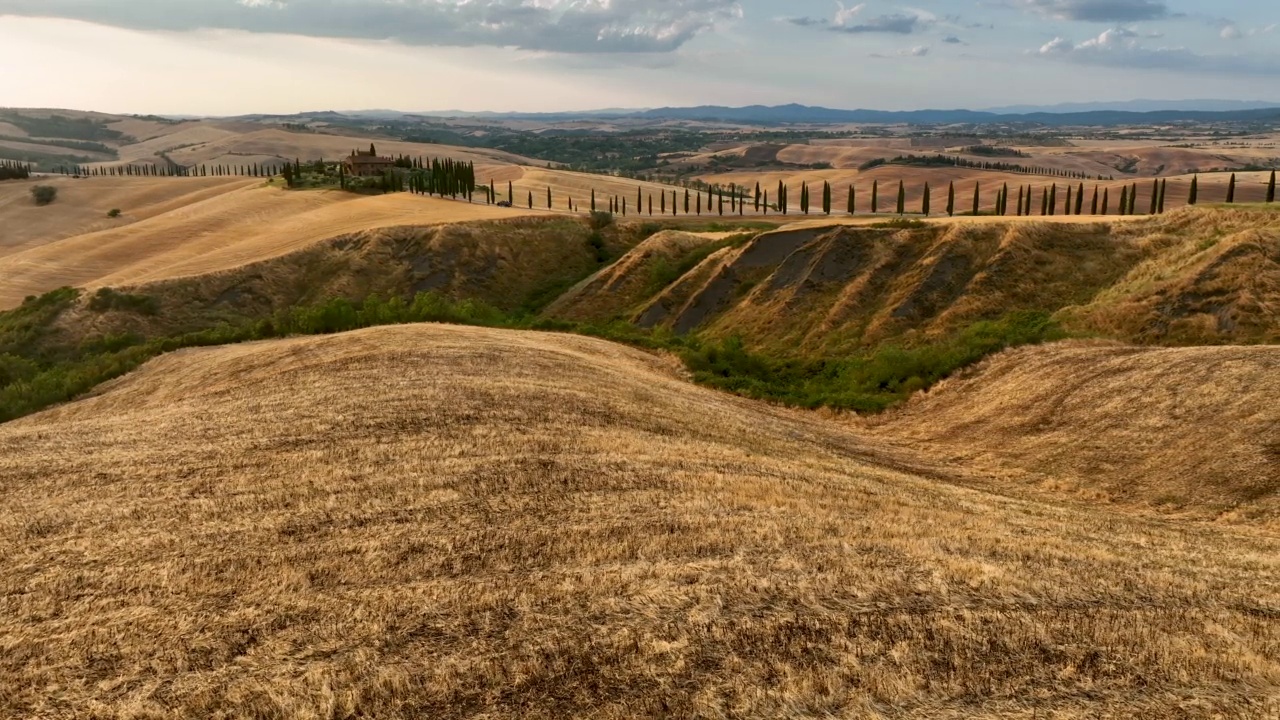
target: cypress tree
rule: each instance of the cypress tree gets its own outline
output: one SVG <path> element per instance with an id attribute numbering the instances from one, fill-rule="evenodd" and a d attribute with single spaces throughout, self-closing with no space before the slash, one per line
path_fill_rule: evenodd
<path id="1" fill-rule="evenodd" d="M 1098 214 L 1099 204 L 1099 200 L 1098 187 L 1096 184 L 1092 197 L 1091 208 L 1091 212 L 1090 214 L 1095 216 Z"/>
<path id="2" fill-rule="evenodd" d="M 848 215 L 854 215 L 856 212 L 856 202 L 854 186 L 852 184 L 848 187 L 847 210 Z"/>
<path id="3" fill-rule="evenodd" d="M 930 187 L 927 181 L 924 186 L 922 202 L 922 214 L 928 217 L 930 214 Z"/>
<path id="4" fill-rule="evenodd" d="M 1019 193 L 1017 201 L 1017 216 L 1021 217 L 1023 215 L 1023 211 L 1024 195 L 1023 188 L 1020 184 L 1019 189 Z"/>
<path id="5" fill-rule="evenodd" d="M 648 212 L 649 216 L 653 216 L 653 209 L 652 194 L 650 193 L 648 197 Z"/>
<path id="6" fill-rule="evenodd" d="M 783 182 L 779 179 L 778 187 L 776 193 L 778 208 L 778 210 L 785 213 L 784 202 L 785 195 Z"/>
<path id="7" fill-rule="evenodd" d="M 980 213 L 980 184 L 976 181 L 973 200 L 973 216 L 977 217 Z"/>
<path id="8" fill-rule="evenodd" d="M 673 217 L 678 214 L 677 197 L 677 192 L 673 188 L 672 193 L 672 199 L 671 204 Z"/>
<path id="9" fill-rule="evenodd" d="M 1157 207 L 1157 213 L 1162 215 L 1165 211 L 1165 200 L 1167 188 L 1167 179 L 1161 179 L 1160 186 L 1159 199 Z"/>
<path id="10" fill-rule="evenodd" d="M 1049 209 L 1049 192 L 1047 188 L 1042 188 L 1042 199 L 1041 216 L 1047 216 Z"/>
<path id="11" fill-rule="evenodd" d="M 661 191 L 660 194 L 660 214 L 665 215 L 666 210 L 665 191 Z"/>
<path id="12" fill-rule="evenodd" d="M 1157 214 L 1159 199 L 1159 189 L 1160 185 L 1159 180 L 1153 180 L 1153 187 L 1150 202 L 1149 216 Z"/>
<path id="13" fill-rule="evenodd" d="M 1227 192 L 1226 203 L 1230 204 L 1235 202 L 1236 175 L 1233 173 L 1230 178 Z"/>
<path id="14" fill-rule="evenodd" d="M 1187 205 L 1194 205 L 1197 203 L 1198 185 L 1198 176 L 1194 175 L 1190 187 Z"/>
<path id="15" fill-rule="evenodd" d="M 686 215 L 690 214 L 690 193 L 687 187 L 684 194 L 684 212 Z"/>
<path id="16" fill-rule="evenodd" d="M 1103 197 L 1102 201 L 1101 214 L 1105 216 L 1109 214 L 1109 188 L 1103 188 Z"/>
<path id="17" fill-rule="evenodd" d="M 547 188 L 547 206 L 548 210 L 553 209 L 553 203 L 552 192 L 549 186 Z"/>
<path id="18" fill-rule="evenodd" d="M 949 183 L 946 211 L 949 217 L 953 217 L 955 208 L 955 195 L 954 180 Z"/>
<path id="19" fill-rule="evenodd" d="M 1266 203 L 1274 203 L 1276 195 L 1276 172 L 1274 169 L 1271 173 L 1266 196 Z"/>
<path id="20" fill-rule="evenodd" d="M 702 196 L 700 192 L 695 196 L 696 204 L 696 212 L 699 217 L 702 211 Z"/>
<path id="21" fill-rule="evenodd" d="M 528 193 L 528 207 L 530 210 L 533 209 L 533 201 L 534 203 L 533 197 L 531 189 Z"/>
<path id="22" fill-rule="evenodd" d="M 724 205 L 723 201 L 724 197 L 723 190 L 717 189 L 717 211 L 718 215 L 723 216 L 724 212 Z"/>
<path id="23" fill-rule="evenodd" d="M 897 196 L 896 211 L 899 216 L 905 214 L 905 187 L 903 181 L 900 180 Z"/>
<path id="24" fill-rule="evenodd" d="M 1056 208 L 1057 204 L 1056 199 L 1056 183 L 1054 183 L 1051 188 L 1049 193 L 1048 210 L 1048 214 L 1053 217 L 1056 213 Z"/>
<path id="25" fill-rule="evenodd" d="M 1085 189 L 1082 181 L 1077 188 L 1075 210 L 1075 215 L 1082 215 L 1083 205 L 1083 200 Z"/>
<path id="26" fill-rule="evenodd" d="M 494 180 L 491 177 L 491 179 L 487 201 L 488 204 L 492 204 L 496 202 L 496 188 Z"/>
<path id="27" fill-rule="evenodd" d="M 1064 212 L 1065 215 L 1071 215 L 1073 203 L 1072 202 L 1072 195 L 1073 189 L 1070 185 L 1066 185 L 1066 194 Z"/>
<path id="28" fill-rule="evenodd" d="M 878 214 L 878 180 L 873 180 L 873 184 L 871 202 L 871 210 L 872 214 Z"/>
<path id="29" fill-rule="evenodd" d="M 508 193 L 507 197 L 509 202 L 511 202 L 514 206 L 514 197 L 513 182 L 508 180 Z"/>
<path id="30" fill-rule="evenodd" d="M 1128 186 L 1123 186 L 1120 199 L 1121 216 L 1126 215 L 1128 210 Z"/>
<path id="31" fill-rule="evenodd" d="M 754 199 L 754 208 L 755 212 L 760 212 L 760 207 L 762 194 L 759 182 L 755 182 Z M 687 207 L 686 212 L 687 214 Z"/>
<path id="32" fill-rule="evenodd" d="M 1132 215 L 1136 214 L 1136 202 L 1138 191 L 1137 183 L 1136 182 L 1132 184 L 1130 191 L 1128 214 Z"/>
<path id="33" fill-rule="evenodd" d="M 823 190 L 823 213 L 830 216 L 831 210 L 831 189 L 828 181 L 824 181 Z"/>
<path id="34" fill-rule="evenodd" d="M 593 187 L 590 191 L 590 206 L 591 212 L 595 212 L 597 207 L 596 204 L 596 195 Z"/>
<path id="35" fill-rule="evenodd" d="M 769 209 L 769 203 L 767 190 L 763 192 L 762 199 L 762 210 L 763 214 L 767 216 Z"/>
<path id="36" fill-rule="evenodd" d="M 1003 216 L 1007 215 L 1007 202 L 1009 198 L 1009 190 L 1006 181 L 1003 185 L 1001 196 L 999 215 Z"/>

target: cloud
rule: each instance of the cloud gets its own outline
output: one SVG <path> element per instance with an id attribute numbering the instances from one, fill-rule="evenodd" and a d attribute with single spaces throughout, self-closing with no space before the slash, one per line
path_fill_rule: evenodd
<path id="1" fill-rule="evenodd" d="M 929 46 L 914 46 L 914 47 L 903 49 L 898 51 L 893 55 L 887 55 L 880 53 L 870 53 L 868 57 L 880 59 L 891 59 L 897 57 L 924 57 L 928 55 L 930 51 Z"/>
<path id="2" fill-rule="evenodd" d="M 743 17 L 738 0 L 468 0 L 461 2 L 441 0 L 115 0 L 99 2 L 80 0 L 0 0 L 0 15 L 67 18 L 139 30 L 188 31 L 200 29 L 222 29 L 348 39 L 393 40 L 412 45 L 451 46 L 497 46 L 565 53 L 670 53 L 720 23 Z"/>
<path id="3" fill-rule="evenodd" d="M 948 44 L 965 44 L 961 39 L 954 35 L 949 35 L 943 38 L 942 42 Z"/>
<path id="4" fill-rule="evenodd" d="M 881 33 L 910 34 L 914 32 L 921 23 L 920 18 L 914 15 L 895 14 L 870 18 L 866 22 L 854 25 L 839 25 L 831 27 L 833 31 L 852 34 L 869 33 Z"/>
<path id="5" fill-rule="evenodd" d="M 828 24 L 828 20 L 823 18 L 815 18 L 807 16 L 801 17 L 789 17 L 779 18 L 779 21 L 802 27 L 824 26 Z"/>
<path id="6" fill-rule="evenodd" d="M 1087 21 L 1092 22 L 1132 22 L 1161 19 L 1171 16 L 1167 6 L 1162 0 L 1017 0 L 1018 4 L 1059 20 Z"/>
<path id="7" fill-rule="evenodd" d="M 1240 31 L 1236 25 L 1232 24 L 1228 24 L 1223 27 L 1220 32 L 1220 37 L 1225 40 L 1237 40 L 1243 38 L 1244 34 Z"/>
<path id="8" fill-rule="evenodd" d="M 1140 44 L 1139 34 L 1129 29 L 1121 27 L 1107 30 L 1096 37 L 1077 44 L 1059 36 L 1036 50 L 1038 56 L 1087 65 L 1131 69 L 1161 70 L 1195 73 L 1229 75 L 1280 76 L 1280 57 L 1272 55 L 1244 54 L 1200 54 L 1183 47 L 1168 47 L 1148 48 Z"/>

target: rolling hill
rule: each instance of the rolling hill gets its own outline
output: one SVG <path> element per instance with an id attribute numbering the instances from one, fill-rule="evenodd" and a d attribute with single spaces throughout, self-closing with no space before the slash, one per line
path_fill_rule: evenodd
<path id="1" fill-rule="evenodd" d="M 439 326 L 412 326 L 173 353 L 88 398 L 0 427 L 4 612 L 0 614 L 0 716 L 577 717 L 1025 717 L 1090 718 L 1267 716 L 1277 701 L 1278 540 L 1258 531 L 1146 519 L 1086 505 L 1049 503 L 1014 486 L 990 493 L 980 470 L 944 465 L 845 425 L 688 386 L 661 358 L 589 338 Z M 1209 351 L 1179 360 L 1208 370 L 1218 359 Z M 1203 415 L 1179 417 L 1178 426 L 1194 433 Z M 1082 403 L 1068 422 L 1089 420 Z"/>

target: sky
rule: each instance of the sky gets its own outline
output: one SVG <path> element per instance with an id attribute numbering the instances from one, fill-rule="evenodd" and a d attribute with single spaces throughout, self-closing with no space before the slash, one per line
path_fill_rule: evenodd
<path id="1" fill-rule="evenodd" d="M 548 111 L 700 105 L 801 104 L 890 110 L 1037 105 L 1147 98 L 1177 100 L 1205 98 L 1280 101 L 1280 4 L 1272 0 L 873 0 L 855 3 L 823 0 L 161 0 L 0 0 L 0 106 L 89 109 L 107 112 L 219 115 L 358 109 Z"/>

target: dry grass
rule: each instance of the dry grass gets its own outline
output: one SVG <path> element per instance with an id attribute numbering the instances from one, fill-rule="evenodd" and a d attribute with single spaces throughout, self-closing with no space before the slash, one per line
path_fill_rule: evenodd
<path id="1" fill-rule="evenodd" d="M 944 381 L 899 411 L 869 421 L 887 436 L 937 447 L 951 462 L 994 467 L 992 486 L 1008 487 L 1019 485 L 1099 503 L 1135 507 L 1167 514 L 1280 527 L 1280 405 L 1280 348 L 1273 346 L 1237 347 L 1145 348 L 1091 343 L 1068 343 L 1014 350 L 995 357 L 965 376 Z"/>
<path id="2" fill-rule="evenodd" d="M 179 209 L 259 182 L 242 178 L 157 178 L 143 177 L 73 178 L 55 177 L 0 183 L 0 257 L 73 236 L 118 227 Z M 30 188 L 37 184 L 51 185 L 58 188 L 58 198 L 53 205 L 39 207 L 32 202 Z M 106 214 L 113 208 L 123 210 L 119 218 L 109 219 Z"/>
<path id="3" fill-rule="evenodd" d="M 0 258 L 0 307 L 14 307 L 24 297 L 68 285 L 90 287 L 127 285 L 221 271 L 285 254 L 343 234 L 396 225 L 431 224 L 516 217 L 540 212 L 512 209 L 405 194 L 364 196 L 336 191 L 292 192 L 239 178 L 230 184 L 219 185 L 217 193 L 190 194 L 165 207 L 164 211 L 128 225 L 46 242 Z M 70 194 L 51 207 L 35 209 L 51 213 L 74 212 L 83 204 L 98 202 Z M 168 184 L 175 189 L 193 181 L 163 177 L 152 182 Z"/>
<path id="4" fill-rule="evenodd" d="M 650 356 L 587 338 L 419 325 L 183 353 L 160 358 L 100 395 L 0 427 L 0 548 L 0 715 L 17 718 L 641 717 L 1262 718 L 1280 713 L 1280 539 L 1246 530 L 1166 522 L 968 489 L 965 473 L 913 462 L 904 453 L 831 423 L 690 387 Z"/>

